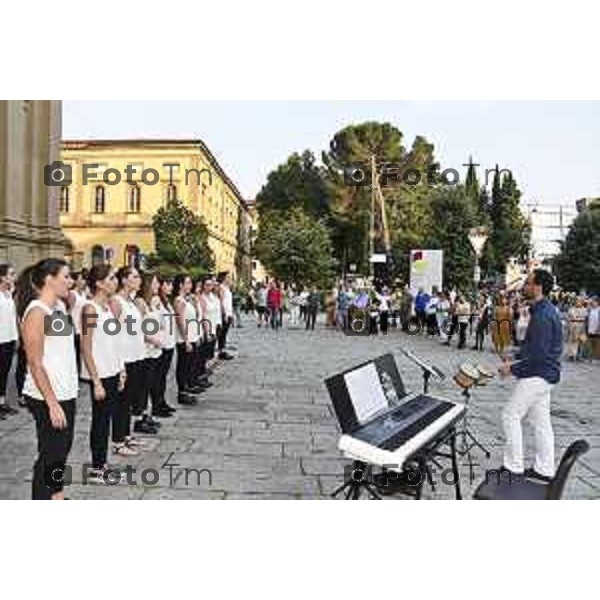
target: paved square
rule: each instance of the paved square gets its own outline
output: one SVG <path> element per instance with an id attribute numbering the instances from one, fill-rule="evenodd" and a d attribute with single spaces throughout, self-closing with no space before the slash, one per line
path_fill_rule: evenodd
<path id="1" fill-rule="evenodd" d="M 401 347 L 410 348 L 441 367 L 450 376 L 464 360 L 475 357 L 495 367 L 498 361 L 491 352 L 459 351 L 440 346 L 438 342 L 393 331 L 387 337 L 367 338 L 348 337 L 319 325 L 314 332 L 285 328 L 277 332 L 257 328 L 253 320 L 246 320 L 244 328 L 232 330 L 232 342 L 238 345 L 238 359 L 223 364 L 214 375 L 214 387 L 200 397 L 198 407 L 179 408 L 174 418 L 163 420 L 160 434 L 147 439 L 147 450 L 139 456 L 127 459 L 111 457 L 111 465 L 124 468 L 128 464 L 136 469 L 136 485 L 101 486 L 81 484 L 81 464 L 89 461 L 90 397 L 85 387 L 80 395 L 74 445 L 70 457 L 74 482 L 66 492 L 69 498 L 146 499 L 326 498 L 341 483 L 345 461 L 337 450 L 338 428 L 323 381 L 325 377 L 386 352 L 395 352 L 399 369 L 409 389 L 421 390 L 420 372 L 397 351 Z M 600 498 L 600 363 L 564 363 L 563 381 L 554 392 L 552 411 L 558 457 L 573 440 L 584 437 L 592 448 L 576 468 L 565 491 L 565 498 Z M 19 415 L 0 422 L 0 498 L 30 498 L 31 467 L 35 456 L 35 436 L 32 418 L 23 408 Z M 470 498 L 485 469 L 500 465 L 502 443 L 500 413 L 514 383 L 496 379 L 472 398 L 471 419 L 476 434 L 493 452 L 489 461 L 476 452 L 476 479 L 471 483 L 466 460 L 461 460 L 461 481 L 464 498 Z M 453 499 L 454 490 L 434 475 L 436 490 L 424 486 L 424 499 Z M 460 401 L 460 392 L 449 376 L 444 382 L 432 384 L 431 392 Z M 143 485 L 140 475 L 144 469 L 156 469 L 159 481 L 154 485 Z M 527 452 L 531 454 L 532 434 L 526 425 Z M 171 403 L 175 404 L 175 382 L 170 379 Z M 165 462 L 180 466 L 163 467 Z M 147 471 L 151 484 L 154 473 Z"/>

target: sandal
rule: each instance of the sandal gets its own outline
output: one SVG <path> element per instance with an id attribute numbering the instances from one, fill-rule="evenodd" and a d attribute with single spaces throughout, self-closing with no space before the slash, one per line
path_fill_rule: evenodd
<path id="1" fill-rule="evenodd" d="M 126 438 L 124 443 L 129 447 L 134 448 L 138 448 L 136 447 L 142 448 L 146 446 L 145 442 L 135 437 L 131 436 L 130 436 Z"/>
<path id="2" fill-rule="evenodd" d="M 137 451 L 127 445 L 127 443 L 120 444 L 113 444 L 113 454 L 120 456 L 135 456 L 139 454 Z"/>

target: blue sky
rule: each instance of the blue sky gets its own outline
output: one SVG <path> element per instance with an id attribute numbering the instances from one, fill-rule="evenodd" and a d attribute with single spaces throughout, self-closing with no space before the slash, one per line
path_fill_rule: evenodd
<path id="1" fill-rule="evenodd" d="M 590 101 L 300 101 L 63 101 L 63 135 L 64 139 L 83 138 L 120 138 L 199 137 L 205 141 L 246 198 L 254 197 L 264 182 L 268 172 L 295 151 L 312 150 L 319 156 L 335 132 L 349 124 L 370 120 L 389 121 L 399 128 L 405 136 L 404 145 L 409 147 L 416 135 L 423 135 L 434 144 L 437 159 L 445 166 L 462 170 L 470 154 L 486 169 L 496 165 L 513 170 L 527 202 L 537 201 L 543 204 L 571 203 L 582 196 L 600 196 L 600 102 Z"/>

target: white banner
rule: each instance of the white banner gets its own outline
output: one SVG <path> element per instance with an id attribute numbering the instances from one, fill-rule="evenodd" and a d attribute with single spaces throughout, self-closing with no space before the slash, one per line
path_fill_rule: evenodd
<path id="1" fill-rule="evenodd" d="M 410 285 L 411 293 L 416 294 L 420 288 L 421 288 L 430 295 L 434 287 L 441 291 L 443 283 L 443 250 L 412 250 L 410 257 Z"/>

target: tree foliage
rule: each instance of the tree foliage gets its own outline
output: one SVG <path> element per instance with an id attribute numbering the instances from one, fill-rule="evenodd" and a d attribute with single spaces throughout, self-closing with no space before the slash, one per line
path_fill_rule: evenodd
<path id="1" fill-rule="evenodd" d="M 258 257 L 272 275 L 283 282 L 307 286 L 316 285 L 320 287 L 330 284 L 335 274 L 336 262 L 333 258 L 333 251 L 328 229 L 324 222 L 306 214 L 300 207 L 295 207 L 284 213 L 272 214 L 273 219 L 265 230 L 260 230 L 255 250 Z"/>
<path id="2" fill-rule="evenodd" d="M 180 200 L 174 200 L 158 210 L 153 217 L 152 224 L 155 237 L 155 253 L 149 256 L 148 265 L 168 274 L 186 271 L 193 275 L 197 276 L 211 272 L 214 267 L 214 258 L 208 242 L 209 232 L 202 218 L 189 209 Z"/>
<path id="3" fill-rule="evenodd" d="M 561 252 L 555 258 L 553 262 L 554 270 L 557 276 L 558 284 L 570 291 L 578 292 L 582 290 L 596 294 L 600 293 L 600 205 L 593 205 L 577 216 L 570 229 L 565 240 L 561 246 Z"/>

